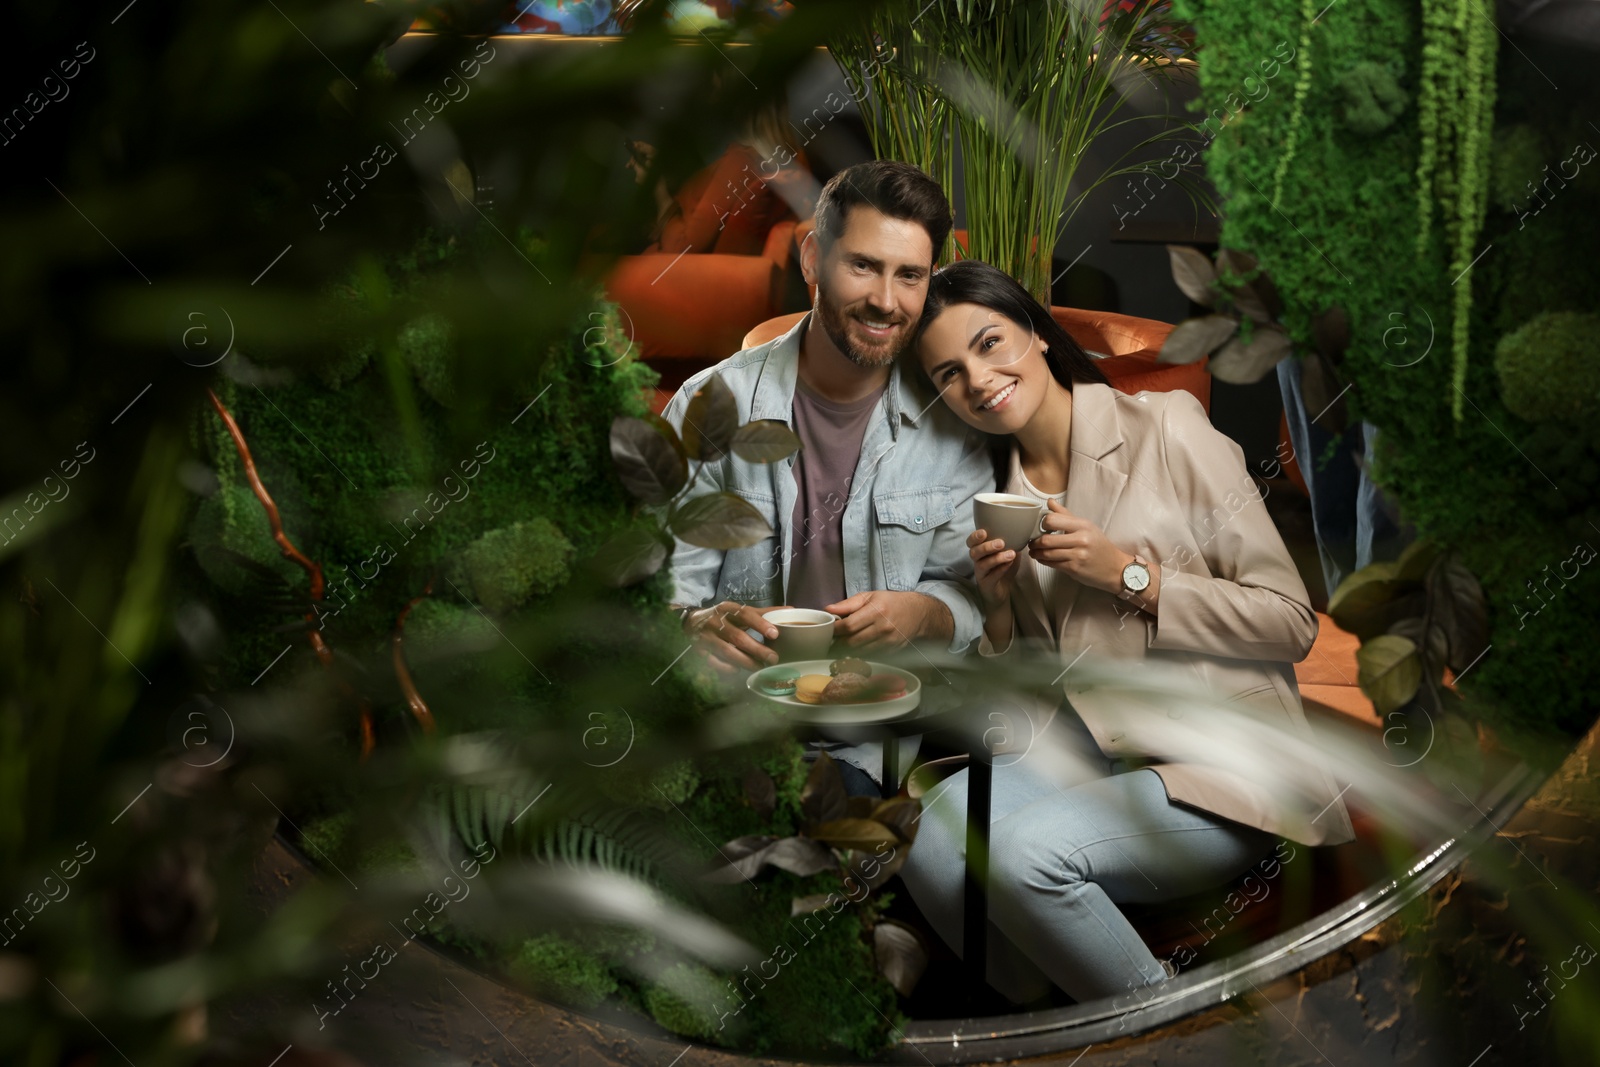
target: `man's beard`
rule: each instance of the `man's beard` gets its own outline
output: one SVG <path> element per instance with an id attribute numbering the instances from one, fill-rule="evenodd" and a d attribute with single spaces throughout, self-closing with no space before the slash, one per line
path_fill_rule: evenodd
<path id="1" fill-rule="evenodd" d="M 891 365 L 900 355 L 910 347 L 911 332 L 902 328 L 897 344 L 892 341 L 884 354 L 875 357 L 872 353 L 862 351 L 851 340 L 847 331 L 851 317 L 823 296 L 819 291 L 816 307 L 817 317 L 833 344 L 850 362 L 864 369 L 877 369 Z"/>

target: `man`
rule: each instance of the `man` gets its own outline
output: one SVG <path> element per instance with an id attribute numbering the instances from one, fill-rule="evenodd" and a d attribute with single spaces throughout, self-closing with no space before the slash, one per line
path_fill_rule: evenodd
<path id="1" fill-rule="evenodd" d="M 937 183 L 909 164 L 881 160 L 849 168 L 826 183 L 818 199 L 815 231 L 801 244 L 801 272 L 816 288 L 813 310 L 783 337 L 733 356 L 686 381 L 663 414 L 681 433 L 688 402 L 713 373 L 720 376 L 737 398 L 740 421 L 771 418 L 786 423 L 802 441 L 799 456 L 768 466 L 730 457 L 702 468 L 694 491 L 732 491 L 760 511 L 774 534 L 755 546 L 721 552 L 677 542 L 671 566 L 685 630 L 715 667 L 729 673 L 775 663 L 777 655 L 754 635 L 772 639 L 778 632 L 760 613 L 779 605 L 823 609 L 839 616 L 835 637 L 854 651 L 896 648 L 917 640 L 941 641 L 951 652 L 963 652 L 980 633 L 982 623 L 965 538 L 972 531 L 971 497 L 993 487 L 994 473 L 984 441 L 951 414 L 912 361 L 897 361 L 913 340 L 937 250 L 942 247 L 953 223 L 948 203 Z M 876 792 L 882 777 L 882 745 L 828 745 L 853 793 Z M 901 740 L 902 767 L 916 753 L 916 737 Z"/>

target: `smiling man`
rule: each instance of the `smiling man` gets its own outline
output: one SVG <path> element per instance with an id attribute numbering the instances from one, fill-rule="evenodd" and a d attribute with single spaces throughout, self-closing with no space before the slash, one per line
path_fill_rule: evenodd
<path id="1" fill-rule="evenodd" d="M 951 415 L 916 369 L 897 358 L 911 346 L 937 252 L 953 224 L 948 201 L 936 182 L 910 164 L 879 161 L 848 168 L 824 185 L 816 209 L 816 229 L 801 246 L 802 275 L 817 288 L 813 310 L 789 332 L 769 343 L 739 353 L 686 381 L 663 414 L 681 432 L 688 402 L 712 374 L 719 375 L 737 397 L 740 420 L 775 419 L 794 429 L 803 446 L 795 458 L 767 466 L 730 457 L 703 467 L 694 492 L 732 491 L 759 510 L 774 533 L 756 545 L 721 553 L 677 541 L 671 566 L 685 630 L 714 665 L 728 672 L 765 667 L 777 658 L 755 635 L 777 636 L 760 612 L 779 605 L 827 610 L 841 617 L 834 632 L 841 643 L 864 652 L 926 640 L 960 653 L 977 637 L 982 626 L 965 538 L 972 529 L 971 498 L 994 485 L 985 441 Z M 865 792 L 881 779 L 881 745 L 834 746 L 852 792 Z M 917 739 L 902 740 L 902 761 L 908 761 Z"/>

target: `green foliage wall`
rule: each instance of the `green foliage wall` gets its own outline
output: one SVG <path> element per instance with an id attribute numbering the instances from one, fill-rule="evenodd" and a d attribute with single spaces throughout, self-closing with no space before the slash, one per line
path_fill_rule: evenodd
<path id="1" fill-rule="evenodd" d="M 624 727 L 616 705 L 633 707 L 627 736 L 639 751 L 615 768 L 583 768 L 502 841 L 499 832 L 525 800 L 505 790 L 460 791 L 446 797 L 454 829 L 548 862 L 594 863 L 650 881 L 681 902 L 716 917 L 766 954 L 787 943 L 796 957 L 760 995 L 735 995 L 732 981 L 764 986 L 758 977 L 678 963 L 652 970 L 657 948 L 647 933 L 576 928 L 490 945 L 439 926 L 432 935 L 462 945 L 542 994 L 585 1009 L 607 1000 L 631 1007 L 676 1033 L 735 1048 L 869 1055 L 888 1045 L 895 995 L 877 973 L 865 928 L 887 899 L 852 905 L 805 938 L 789 921 L 792 898 L 839 889 L 838 876 L 800 878 L 774 871 L 747 885 L 704 887 L 691 874 L 717 861 L 714 845 L 748 833 L 793 834 L 806 766 L 790 739 L 735 756 L 675 760 L 673 730 L 688 728 L 706 703 L 690 673 L 661 671 L 679 649 L 667 643 L 664 576 L 622 592 L 601 587 L 585 566 L 596 547 L 632 520 L 612 467 L 606 438 L 614 416 L 642 413 L 654 373 L 630 357 L 611 308 L 596 299 L 596 313 L 547 351 L 504 352 L 524 381 L 514 394 L 483 410 L 462 410 L 454 378 L 463 330 L 434 308 L 457 272 L 470 265 L 482 233 L 426 236 L 409 254 L 370 267 L 331 294 L 319 334 L 333 356 L 297 366 L 292 353 L 265 353 L 218 392 L 238 421 L 291 540 L 326 571 L 330 591 L 318 611 L 322 635 L 335 650 L 369 662 L 367 694 L 380 714 L 380 744 L 404 744 L 408 717 L 386 658 L 398 614 L 432 580 L 433 590 L 407 616 L 404 645 L 414 680 L 445 734 L 505 729 L 578 738 L 603 730 L 621 754 Z M 229 631 L 231 681 L 245 686 L 288 645 L 290 669 L 320 671 L 302 634 L 282 631 L 305 611 L 306 574 L 281 556 L 222 421 L 207 409 L 195 430 L 219 486 L 197 506 L 188 535 L 194 558 Z M 309 848 L 357 871 L 410 862 L 402 849 L 364 850 L 338 795 L 304 820 Z M 778 784 L 778 809 L 764 818 L 746 801 L 741 780 L 754 761 Z M 863 994 L 838 998 L 847 981 Z M 596 765 L 612 750 L 593 748 Z"/>
<path id="2" fill-rule="evenodd" d="M 1353 414 L 1382 428 L 1377 475 L 1421 533 L 1456 549 L 1482 582 L 1489 602 L 1493 646 L 1462 686 L 1489 721 L 1523 734 L 1569 737 L 1589 725 L 1600 669 L 1587 648 L 1592 631 L 1593 573 L 1574 569 L 1579 543 L 1600 544 L 1600 497 L 1578 476 L 1594 458 L 1595 418 L 1557 434 L 1531 425 L 1503 404 L 1493 355 L 1500 337 L 1544 311 L 1591 311 L 1597 286 L 1596 167 L 1587 165 L 1533 199 L 1526 182 L 1547 177 L 1580 139 L 1600 140 L 1580 122 L 1596 105 L 1590 59 L 1523 41 L 1517 50 L 1500 43 L 1488 210 L 1475 245 L 1471 301 L 1461 302 L 1437 189 L 1418 189 L 1423 8 L 1396 0 L 1345 0 L 1317 13 L 1296 0 L 1184 0 L 1179 6 L 1197 20 L 1203 109 L 1220 108 L 1280 41 L 1304 42 L 1292 66 L 1267 95 L 1228 123 L 1206 154 L 1207 173 L 1226 199 L 1222 244 L 1256 254 L 1285 297 L 1284 320 L 1300 348 L 1310 347 L 1312 316 L 1333 304 L 1348 311 L 1353 339 L 1342 369 Z M 1465 307 L 1468 344 L 1459 393 L 1451 369 L 1455 311 Z M 1461 91 L 1437 97 L 1438 108 L 1462 108 Z M 1418 199 L 1436 213 L 1425 235 Z M 1293 81 L 1304 87 L 1299 99 L 1282 87 Z M 1518 217 L 1525 204 L 1539 217 Z"/>
<path id="3" fill-rule="evenodd" d="M 453 408 L 456 347 L 445 319 L 430 306 L 452 273 L 473 258 L 475 234 L 429 235 L 408 255 L 364 273 L 329 295 L 329 314 L 320 331 L 334 353 L 295 372 L 287 355 L 258 354 L 256 366 L 219 386 L 219 396 L 238 421 L 290 539 L 323 568 L 329 588 L 317 610 L 319 630 L 332 648 L 361 656 L 383 651 L 404 605 L 432 582 L 432 600 L 418 610 L 416 656 L 423 661 L 439 616 L 479 620 L 478 605 L 494 617 L 547 599 L 566 585 L 591 546 L 629 522 L 629 505 L 610 469 L 605 430 L 616 413 L 640 413 L 655 372 L 627 356 L 607 306 L 597 300 L 594 320 L 546 351 L 504 352 L 503 359 L 522 370 L 523 386 L 494 407 L 472 412 Z M 278 630 L 304 610 L 264 611 L 276 592 L 306 598 L 307 575 L 282 557 L 221 419 L 208 409 L 199 414 L 196 431 L 216 472 L 220 490 L 199 504 L 189 539 L 200 568 L 225 594 L 234 680 L 247 684 L 288 644 L 293 663 L 310 661 L 306 639 Z M 554 695 L 538 670 L 524 661 L 516 691 L 542 704 Z M 660 590 L 652 585 L 611 599 L 639 606 L 660 603 Z M 391 313 L 393 332 L 358 333 L 376 307 Z M 247 569 L 236 553 L 267 569 Z"/>

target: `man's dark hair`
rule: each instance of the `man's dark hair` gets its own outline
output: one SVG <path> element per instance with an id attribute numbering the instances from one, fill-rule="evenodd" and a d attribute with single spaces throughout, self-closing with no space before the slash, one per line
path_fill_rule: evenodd
<path id="1" fill-rule="evenodd" d="M 823 186 L 815 209 L 815 232 L 823 247 L 827 248 L 844 233 L 850 208 L 867 205 L 892 218 L 914 221 L 922 225 L 930 237 L 934 260 L 940 256 L 953 225 L 951 207 L 940 185 L 918 167 L 900 161 L 878 160 L 852 166 L 836 174 Z"/>

